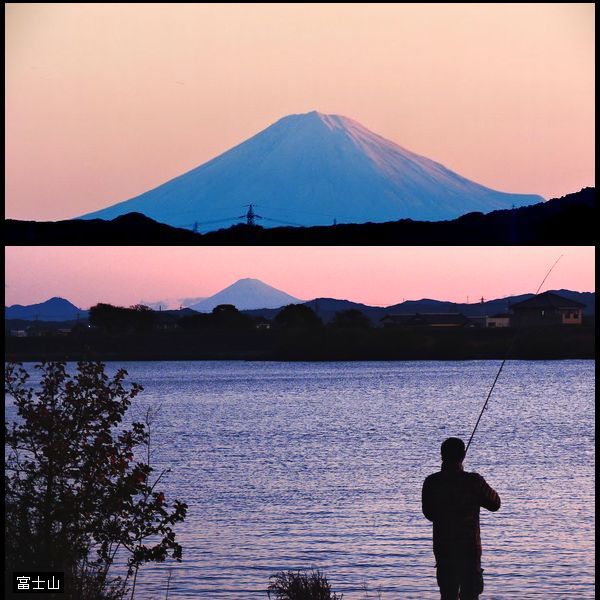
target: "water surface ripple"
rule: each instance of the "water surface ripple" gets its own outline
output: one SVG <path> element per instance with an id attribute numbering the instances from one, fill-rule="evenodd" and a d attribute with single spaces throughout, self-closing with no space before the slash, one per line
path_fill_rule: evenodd
<path id="1" fill-rule="evenodd" d="M 130 411 L 130 418 L 140 418 L 146 406 L 162 406 L 154 433 L 156 466 L 174 469 L 165 481 L 166 499 L 176 497 L 189 503 L 188 519 L 176 529 L 184 549 L 184 562 L 174 567 L 169 598 L 265 599 L 269 575 L 279 570 L 314 566 L 325 570 L 336 591 L 343 592 L 345 600 L 363 599 L 366 585 L 373 599 L 379 589 L 383 599 L 438 599 L 431 543 L 431 526 L 420 512 L 420 491 L 424 477 L 439 468 L 439 443 L 452 434 L 467 440 L 500 362 L 496 361 L 457 362 L 252 363 L 248 362 L 124 362 L 131 378 L 145 387 Z M 502 509 L 494 514 L 481 511 L 486 586 L 484 598 L 594 598 L 594 361 L 511 361 L 505 366 L 464 467 L 482 473 L 503 499 Z M 164 598 L 168 564 L 143 568 L 138 598 Z M 109 363 L 111 372 L 120 365 Z"/>

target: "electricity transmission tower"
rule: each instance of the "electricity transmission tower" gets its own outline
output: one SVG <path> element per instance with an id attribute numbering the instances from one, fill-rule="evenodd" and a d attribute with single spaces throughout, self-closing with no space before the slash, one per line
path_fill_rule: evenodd
<path id="1" fill-rule="evenodd" d="M 252 226 L 256 225 L 255 219 L 262 219 L 263 217 L 255 213 L 253 209 L 253 204 L 249 204 L 247 205 L 243 205 L 248 207 L 248 210 L 246 214 L 239 217 L 237 217 L 241 219 L 245 218 L 247 225 Z"/>

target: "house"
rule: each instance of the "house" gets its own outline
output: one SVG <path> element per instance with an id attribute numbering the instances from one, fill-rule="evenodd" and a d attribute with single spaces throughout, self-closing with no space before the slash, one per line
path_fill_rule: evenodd
<path id="1" fill-rule="evenodd" d="M 474 325 L 481 328 L 485 328 L 487 325 L 487 317 L 478 315 L 476 316 L 470 315 L 468 318 Z"/>
<path id="2" fill-rule="evenodd" d="M 53 331 L 50 327 L 37 324 L 30 326 L 26 328 L 27 337 L 48 337 L 53 335 Z"/>
<path id="3" fill-rule="evenodd" d="M 384 327 L 412 327 L 453 328 L 477 327 L 477 325 L 467 317 L 461 313 L 414 313 L 416 314 L 398 315 L 387 315 L 380 319 L 380 321 Z"/>
<path id="4" fill-rule="evenodd" d="M 508 313 L 499 313 L 494 315 L 486 317 L 486 321 L 485 326 L 489 328 L 505 328 L 510 326 L 510 321 L 511 315 Z"/>
<path id="5" fill-rule="evenodd" d="M 392 315 L 386 315 L 380 319 L 380 322 L 383 327 L 407 327 L 411 325 L 411 321 L 415 316 L 414 314 L 410 314 L 402 315 L 390 314 Z"/>
<path id="6" fill-rule="evenodd" d="M 178 323 L 174 320 L 161 320 L 154 324 L 154 329 L 161 331 L 170 331 L 178 329 L 179 327 Z"/>
<path id="7" fill-rule="evenodd" d="M 513 315 L 512 320 L 514 325 L 520 327 L 559 324 L 566 325 L 581 325 L 583 320 L 583 309 L 585 305 L 577 301 L 549 292 L 544 292 L 526 300 L 512 305 L 511 308 Z"/>
<path id="8" fill-rule="evenodd" d="M 172 331 L 178 329 L 179 327 L 178 321 L 181 316 L 181 311 L 172 311 L 154 311 L 154 329 L 161 331 Z"/>
<path id="9" fill-rule="evenodd" d="M 255 319 L 254 325 L 255 329 L 260 330 L 266 330 L 271 329 L 271 325 L 272 325 L 270 321 L 263 317 L 260 316 Z"/>

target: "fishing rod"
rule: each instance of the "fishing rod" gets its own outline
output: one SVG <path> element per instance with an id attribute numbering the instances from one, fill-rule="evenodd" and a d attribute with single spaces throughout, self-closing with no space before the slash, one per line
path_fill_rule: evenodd
<path id="1" fill-rule="evenodd" d="M 505 364 L 509 356 L 511 350 L 516 340 L 517 335 L 516 331 L 508 347 L 504 357 L 497 372 L 480 413 L 468 442 L 465 451 L 465 456 L 469 448 L 473 439 L 478 426 L 483 414 L 486 409 L 490 398 Z M 550 274 L 563 256 L 561 254 L 548 271 L 534 294 L 537 295 Z"/>

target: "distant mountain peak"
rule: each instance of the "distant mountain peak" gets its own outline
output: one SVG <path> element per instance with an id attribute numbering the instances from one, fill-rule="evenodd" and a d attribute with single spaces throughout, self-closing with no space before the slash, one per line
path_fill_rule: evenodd
<path id="1" fill-rule="evenodd" d="M 42 302 L 30 305 L 26 305 L 16 304 L 5 308 L 11 308 L 19 306 L 26 306 L 29 308 L 49 306 L 54 305 L 61 305 L 74 308 L 78 310 L 77 307 L 68 300 L 62 297 L 58 296 L 54 296 Z"/>
<path id="2" fill-rule="evenodd" d="M 191 309 L 201 312 L 209 312 L 219 304 L 232 304 L 240 310 L 249 310 L 263 308 L 278 308 L 290 304 L 300 303 L 300 300 L 255 278 L 243 278 L 236 281 L 212 296 L 190 306 Z"/>
<path id="3" fill-rule="evenodd" d="M 74 306 L 70 301 L 62 297 L 58 296 L 54 296 L 49 299 L 42 304 L 50 304 L 48 303 L 57 304 L 62 304 L 72 306 Z"/>
<path id="4" fill-rule="evenodd" d="M 28 320 L 37 319 L 41 321 L 53 321 L 74 320 L 81 316 L 87 315 L 87 312 L 79 308 L 66 299 L 61 297 L 55 296 L 43 302 L 30 305 L 24 305 L 16 304 L 11 306 L 5 307 L 5 319 L 21 319 Z"/>
<path id="5" fill-rule="evenodd" d="M 315 111 L 285 116 L 254 136 L 194 169 L 136 197 L 82 217 L 112 219 L 125 213 L 138 212 L 158 221 L 179 227 L 198 228 L 201 232 L 226 227 L 243 220 L 244 205 L 258 204 L 257 222 L 264 227 L 274 227 L 282 224 L 307 226 L 340 223 L 384 222 L 408 218 L 419 220 L 447 220 L 472 212 L 488 212 L 536 203 L 544 200 L 541 196 L 503 193 L 486 187 L 462 177 L 439 163 L 415 153 L 373 132 L 349 117 Z"/>

